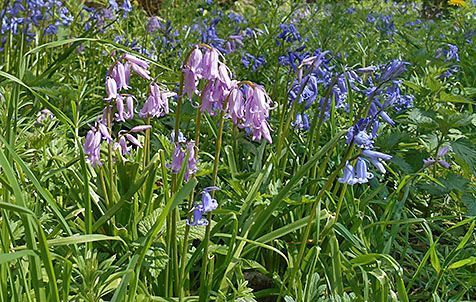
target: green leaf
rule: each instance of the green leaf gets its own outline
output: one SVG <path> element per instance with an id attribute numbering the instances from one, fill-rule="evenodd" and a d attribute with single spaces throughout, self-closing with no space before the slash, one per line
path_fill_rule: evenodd
<path id="1" fill-rule="evenodd" d="M 26 256 L 34 256 L 32 257 L 39 256 L 32 250 L 23 250 L 19 251 L 11 253 L 1 253 L 0 256 L 0 265 L 1 265 Z"/>
<path id="2" fill-rule="evenodd" d="M 476 146 L 468 140 L 464 139 L 459 139 L 451 144 L 452 149 L 456 157 L 465 164 L 466 168 L 470 170 L 476 176 Z"/>
<path id="3" fill-rule="evenodd" d="M 476 264 L 476 257 L 473 256 L 462 260 L 457 261 L 448 266 L 448 269 L 454 269 L 459 268 L 464 266 Z"/>
<path id="4" fill-rule="evenodd" d="M 115 240 L 120 241 L 125 244 L 127 244 L 120 237 L 116 236 L 108 236 L 100 234 L 90 234 L 86 235 L 76 235 L 67 237 L 63 237 L 52 239 L 47 241 L 50 246 L 58 246 L 74 244 L 93 242 L 100 241 L 104 241 Z"/>

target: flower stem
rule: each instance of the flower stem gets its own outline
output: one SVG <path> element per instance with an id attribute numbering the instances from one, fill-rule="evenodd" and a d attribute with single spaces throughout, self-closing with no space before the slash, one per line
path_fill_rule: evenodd
<path id="1" fill-rule="evenodd" d="M 210 241 L 210 237 L 212 217 L 212 213 L 208 212 L 207 218 L 209 222 L 207 226 L 206 225 L 205 240 L 204 238 L 205 244 L 204 251 L 202 261 L 201 273 L 200 284 L 200 294 L 199 301 L 202 302 L 207 301 L 208 297 L 208 288 L 207 267 L 209 258 L 208 256 Z M 212 179 L 212 186 L 216 186 L 219 162 L 222 143 L 223 131 L 225 119 L 223 110 L 220 115 L 220 123 L 219 127 L 214 161 L 214 165 Z M 215 190 L 210 194 L 214 197 Z"/>
<path id="2" fill-rule="evenodd" d="M 189 233 L 190 233 L 190 226 L 186 223 L 183 242 L 182 251 L 180 262 L 179 286 L 179 301 L 182 301 L 185 293 L 184 287 L 185 277 L 185 263 L 187 258 Z M 201 112 L 198 108 L 196 118 L 195 141 L 195 146 L 198 150 L 199 146 L 200 136 Z M 190 192 L 188 207 L 187 209 L 191 209 L 193 204 L 194 196 L 194 191 Z M 199 151 L 195 152 L 195 156 L 198 156 L 198 152 Z"/>

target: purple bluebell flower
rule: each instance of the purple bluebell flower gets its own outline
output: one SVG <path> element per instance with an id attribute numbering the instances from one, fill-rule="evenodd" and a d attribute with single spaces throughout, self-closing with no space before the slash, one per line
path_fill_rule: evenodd
<path id="1" fill-rule="evenodd" d="M 342 177 L 337 180 L 341 183 L 346 183 L 350 185 L 352 185 L 356 183 L 356 179 L 353 166 L 347 162 L 344 168 L 343 177 Z"/>
<path id="2" fill-rule="evenodd" d="M 253 134 L 253 140 L 259 140 L 263 137 L 270 143 L 272 143 L 272 139 L 270 133 L 270 129 L 267 120 L 269 116 L 269 111 L 272 107 L 272 102 L 270 98 L 262 86 L 254 84 L 253 87 L 248 87 L 245 91 L 244 95 L 246 100 L 244 106 L 244 126 L 250 128 Z"/>
<path id="3" fill-rule="evenodd" d="M 241 60 L 242 64 L 247 68 L 251 67 L 252 71 L 255 71 L 266 63 L 266 61 L 264 57 L 262 56 L 256 57 L 248 53 L 246 53 L 242 56 Z"/>
<path id="4" fill-rule="evenodd" d="M 378 159 L 385 160 L 389 160 L 393 157 L 392 156 L 387 154 L 376 151 L 373 151 L 368 149 L 364 149 L 362 152 L 362 154 L 370 159 L 380 160 Z"/>
<path id="5" fill-rule="evenodd" d="M 379 82 L 381 83 L 389 81 L 398 77 L 403 73 L 406 71 L 407 67 L 410 63 L 399 60 L 393 60 L 383 67 L 379 76 L 378 77 Z"/>
<path id="6" fill-rule="evenodd" d="M 425 168 L 426 167 L 427 167 L 437 163 L 441 166 L 446 169 L 450 169 L 451 168 L 451 164 L 444 160 L 443 157 L 447 154 L 449 150 L 449 146 L 445 146 L 440 148 L 439 147 L 436 157 L 436 159 L 430 158 L 432 157 L 423 160 Z"/>
<path id="7" fill-rule="evenodd" d="M 297 29 L 294 24 L 290 23 L 292 24 L 280 24 L 279 27 L 281 30 L 277 37 L 277 45 L 281 45 L 279 40 L 281 40 L 285 42 L 289 42 L 300 41 L 301 37 L 298 30 Z"/>
<path id="8" fill-rule="evenodd" d="M 244 45 L 243 42 L 243 36 L 239 35 L 230 35 L 228 38 L 227 42 L 225 44 L 225 49 L 227 54 L 234 52 L 236 49 Z"/>
<path id="9" fill-rule="evenodd" d="M 150 129 L 153 127 L 150 125 L 140 125 L 133 127 L 130 131 L 130 132 L 135 133 L 142 132 Z"/>
<path id="10" fill-rule="evenodd" d="M 143 147 L 139 140 L 137 138 L 132 135 L 128 133 L 127 133 L 124 135 L 126 139 L 132 143 L 134 145 L 140 148 L 142 148 Z"/>
<path id="11" fill-rule="evenodd" d="M 306 131 L 309 130 L 310 127 L 308 115 L 305 113 L 297 113 L 294 121 L 292 124 L 292 126 L 298 129 Z"/>
<path id="12" fill-rule="evenodd" d="M 170 167 L 172 173 L 177 174 L 179 173 L 182 167 L 183 162 L 185 158 L 185 153 L 182 149 L 181 144 L 177 143 L 176 142 L 172 155 L 172 161 Z"/>
<path id="13" fill-rule="evenodd" d="M 241 23 L 245 22 L 245 20 L 243 16 L 234 12 L 230 12 L 228 15 L 228 18 L 232 21 L 236 23 Z"/>
<path id="14" fill-rule="evenodd" d="M 218 207 L 218 203 L 217 203 L 216 199 L 213 199 L 209 192 L 210 191 L 205 190 L 201 192 L 202 198 L 202 204 L 199 205 L 199 209 L 203 212 L 201 213 L 206 213 L 210 212 L 214 210 Z"/>
<path id="15" fill-rule="evenodd" d="M 458 52 L 458 47 L 455 45 L 451 44 L 447 44 L 447 48 L 441 48 L 437 50 L 436 58 L 442 57 L 443 55 L 445 63 L 446 62 L 451 61 L 454 61 L 459 62 L 460 60 Z"/>
<path id="16" fill-rule="evenodd" d="M 102 164 L 100 160 L 100 153 L 101 137 L 101 133 L 94 128 L 90 130 L 89 130 L 86 136 L 84 145 L 83 146 L 84 153 L 85 153 L 87 157 L 86 161 L 94 167 L 103 165 Z"/>
<path id="17" fill-rule="evenodd" d="M 355 170 L 355 174 L 356 182 L 361 184 L 364 183 L 368 182 L 369 179 L 373 178 L 373 174 L 368 172 L 368 168 L 365 160 L 360 157 L 357 160 Z"/>
<path id="18" fill-rule="evenodd" d="M 154 32 L 161 28 L 162 25 L 158 17 L 157 16 L 153 16 L 149 18 L 146 29 L 150 33 Z"/>
<path id="19" fill-rule="evenodd" d="M 203 217 L 203 213 L 198 207 L 194 207 L 193 212 L 193 219 L 192 221 L 188 219 L 186 221 L 187 225 L 192 226 L 205 226 L 209 223 L 207 219 Z"/>
<path id="20" fill-rule="evenodd" d="M 183 83 L 184 81 L 183 88 L 183 94 L 186 95 L 191 99 L 193 95 L 193 94 L 197 93 L 198 78 L 195 72 L 190 69 L 192 68 L 188 67 L 184 67 L 182 70 L 183 76 Z"/>
<path id="21" fill-rule="evenodd" d="M 176 93 L 166 91 L 162 91 L 159 86 L 155 83 L 150 83 L 150 94 L 139 113 L 140 118 L 151 117 L 155 117 L 159 118 L 164 116 L 169 113 L 169 107 L 168 98 L 176 95 Z"/>
<path id="22" fill-rule="evenodd" d="M 115 80 L 117 86 L 117 90 L 119 91 L 123 89 L 129 89 L 128 83 L 129 79 L 126 75 L 126 69 L 125 65 L 120 62 L 117 62 L 113 68 L 111 73 L 111 77 Z"/>
<path id="23" fill-rule="evenodd" d="M 214 79 L 218 78 L 219 53 L 216 49 L 212 48 L 213 49 L 206 49 L 201 62 L 201 70 L 202 68 L 201 76 L 205 79 L 211 80 Z"/>
<path id="24" fill-rule="evenodd" d="M 191 176 L 196 173 L 198 169 L 197 164 L 197 158 L 195 150 L 195 141 L 190 141 L 184 144 L 177 142 L 175 144 L 174 150 L 172 154 L 172 162 L 170 166 L 169 166 L 173 174 L 178 174 L 181 170 L 185 159 L 188 154 L 188 159 L 186 163 L 184 178 L 187 182 Z"/>
<path id="25" fill-rule="evenodd" d="M 203 57 L 203 54 L 201 50 L 197 45 L 190 54 L 187 60 L 186 66 L 187 65 L 190 69 L 192 71 L 198 73 L 201 71 L 201 65 Z"/>
<path id="26" fill-rule="evenodd" d="M 186 143 L 187 140 L 183 133 L 179 130 L 178 136 L 177 138 L 177 142 L 180 143 Z M 170 136 L 170 140 L 173 144 L 174 143 L 175 137 L 175 131 L 172 131 Z"/>
<path id="27" fill-rule="evenodd" d="M 97 122 L 99 123 L 96 123 L 96 128 L 100 130 L 98 131 L 101 133 L 103 141 L 105 139 L 108 144 L 112 142 L 112 138 L 109 132 L 109 130 L 106 125 L 101 122 Z"/>
<path id="28" fill-rule="evenodd" d="M 37 113 L 37 118 L 35 123 L 38 125 L 42 124 L 45 120 L 50 119 L 51 121 L 54 117 L 54 115 L 50 110 L 46 109 L 43 109 Z M 0 93 L 0 99 L 1 101 L 2 96 Z"/>
<path id="29" fill-rule="evenodd" d="M 115 80 L 111 77 L 107 77 L 106 80 L 106 92 L 107 96 L 105 99 L 105 100 L 109 100 L 117 98 L 117 84 Z"/>

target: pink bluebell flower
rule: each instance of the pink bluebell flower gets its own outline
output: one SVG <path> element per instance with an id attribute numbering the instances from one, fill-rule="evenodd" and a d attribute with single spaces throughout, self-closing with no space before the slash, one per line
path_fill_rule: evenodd
<path id="1" fill-rule="evenodd" d="M 101 133 L 94 128 L 90 130 L 89 130 L 86 136 L 84 145 L 83 146 L 84 153 L 85 153 L 87 157 L 86 161 L 94 167 L 103 165 L 102 164 L 100 160 L 100 153 L 101 137 Z"/>
<path id="2" fill-rule="evenodd" d="M 116 98 L 118 94 L 117 93 L 118 90 L 116 81 L 111 77 L 108 76 L 106 79 L 106 92 L 107 96 L 105 99 L 105 100 L 109 100 L 114 99 Z"/>

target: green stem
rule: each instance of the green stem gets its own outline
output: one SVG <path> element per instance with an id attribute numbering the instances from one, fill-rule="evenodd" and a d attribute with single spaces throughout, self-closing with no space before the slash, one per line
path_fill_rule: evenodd
<path id="1" fill-rule="evenodd" d="M 295 278 L 300 268 L 304 255 L 306 244 L 309 237 L 312 225 L 315 219 L 317 206 L 323 197 L 325 193 L 329 190 L 334 183 L 336 178 L 352 153 L 353 149 L 352 146 L 349 146 L 345 155 L 340 165 L 336 169 L 329 177 L 327 181 L 319 192 L 317 196 L 316 200 L 313 205 L 309 217 L 305 230 L 301 239 L 301 243 L 296 263 L 290 279 L 291 285 L 295 285 Z"/>
<path id="2" fill-rule="evenodd" d="M 205 237 L 204 241 L 205 241 L 204 251 L 202 261 L 201 273 L 200 284 L 200 294 L 199 301 L 202 302 L 208 301 L 209 295 L 207 272 L 207 267 L 209 258 L 208 256 L 210 241 L 211 224 L 212 218 L 212 213 L 208 212 L 207 218 L 209 222 L 206 228 Z M 212 180 L 212 186 L 216 186 L 219 162 L 222 143 L 223 131 L 225 119 L 223 110 L 220 115 L 220 123 L 219 127 L 215 153 L 213 173 Z M 211 195 L 214 196 L 215 191 L 212 191 Z"/>
<path id="3" fill-rule="evenodd" d="M 180 261 L 179 287 L 179 301 L 182 301 L 185 293 L 184 289 L 185 275 L 185 263 L 187 258 L 188 246 L 188 241 L 190 230 L 190 226 L 186 223 L 184 237 L 181 256 Z M 195 146 L 198 151 L 199 146 L 200 134 L 201 116 L 201 112 L 198 108 L 196 118 L 195 141 Z M 192 191 L 189 198 L 188 209 L 191 209 L 194 199 L 194 191 Z M 195 152 L 195 156 L 198 157 L 198 152 L 199 151 Z"/>

